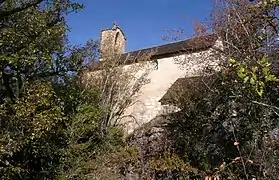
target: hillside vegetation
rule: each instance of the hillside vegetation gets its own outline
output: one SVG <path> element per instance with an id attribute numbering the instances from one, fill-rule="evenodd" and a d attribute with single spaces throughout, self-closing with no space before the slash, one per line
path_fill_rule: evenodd
<path id="1" fill-rule="evenodd" d="M 90 39 L 84 46 L 71 46 L 67 40 L 67 27 L 66 16 L 70 13 L 77 13 L 83 9 L 83 5 L 69 0 L 0 0 L 0 164 L 0 179 L 59 179 L 63 180 L 92 179 L 247 179 L 279 179 L 279 104 L 278 37 L 279 33 L 278 20 L 279 0 L 250 1 L 242 0 L 223 0 L 217 3 L 209 21 L 195 25 L 196 37 L 209 33 L 215 33 L 223 43 L 223 48 L 215 57 L 223 56 L 224 60 L 219 65 L 221 70 L 215 71 L 208 67 L 203 76 L 199 77 L 199 81 L 189 81 L 190 87 L 181 87 L 181 92 L 174 103 L 181 111 L 157 117 L 130 135 L 125 135 L 118 121 L 124 110 L 131 102 L 129 98 L 147 81 L 144 76 L 134 83 L 131 94 L 127 95 L 127 83 L 133 78 L 129 76 L 119 76 L 120 71 L 117 67 L 123 63 L 117 56 L 112 55 L 103 65 L 103 73 L 98 80 L 90 82 L 90 86 L 84 86 L 81 79 L 83 73 L 91 71 L 92 66 L 99 56 L 99 42 Z M 142 69 L 132 69 L 134 74 Z M 151 57 L 147 54 L 143 60 Z"/>

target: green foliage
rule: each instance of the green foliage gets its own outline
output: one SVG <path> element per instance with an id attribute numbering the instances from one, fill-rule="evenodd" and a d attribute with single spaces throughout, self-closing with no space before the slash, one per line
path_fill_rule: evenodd
<path id="1" fill-rule="evenodd" d="M 246 63 L 237 62 L 237 60 L 233 59 L 229 59 L 230 65 L 231 66 L 236 69 L 237 75 L 243 82 L 245 88 L 245 86 L 251 88 L 260 96 L 262 96 L 264 91 L 265 85 L 266 83 L 271 82 L 279 82 L 279 80 L 276 76 L 276 75 L 271 72 L 271 64 L 269 63 L 267 55 L 266 55 L 261 58 L 263 59 L 258 60 L 256 64 L 252 66 L 250 66 Z M 247 85 L 247 81 L 248 83 L 250 85 Z"/>
<path id="2" fill-rule="evenodd" d="M 0 174 L 5 177 L 14 176 L 16 173 L 27 178 L 36 177 L 38 178 L 43 175 L 47 176 L 54 171 L 52 164 L 57 163 L 61 152 L 60 148 L 64 146 L 65 141 L 60 139 L 64 136 L 59 127 L 64 120 L 63 110 L 61 108 L 59 99 L 57 98 L 52 90 L 50 83 L 42 82 L 38 82 L 26 85 L 26 89 L 16 104 L 12 104 L 6 103 L 1 105 L 1 151 L 0 155 L 2 162 L 5 162 L 5 166 L 1 169 Z M 51 157 L 52 161 L 47 160 Z M 57 135 L 60 138 L 56 138 Z"/>
<path id="3" fill-rule="evenodd" d="M 67 85 L 55 84 L 48 82 L 44 82 L 36 81 L 25 86 L 25 90 L 15 104 L 7 103 L 2 104 L 0 111 L 1 123 L 1 145 L 1 167 L 0 175 L 7 178 L 16 177 L 20 177 L 24 179 L 43 179 L 48 178 L 53 179 L 57 178 L 66 179 L 82 179 L 89 173 L 93 164 L 92 159 L 125 145 L 122 132 L 119 128 L 115 127 L 110 128 L 106 137 L 101 136 L 100 126 L 102 109 L 98 104 L 98 91 L 89 89 L 85 89 L 74 81 L 68 81 Z"/>
<path id="4" fill-rule="evenodd" d="M 100 115 L 103 111 L 98 102 L 98 91 L 93 89 L 85 89 L 80 85 L 75 77 L 85 66 L 84 62 L 94 58 L 98 48 L 97 42 L 91 40 L 83 47 L 72 47 L 67 45 L 66 33 L 68 29 L 65 18 L 68 13 L 81 10 L 83 6 L 69 0 L 27 0 L 20 3 L 10 0 L 0 1 L 0 66 L 1 70 L 0 77 L 0 122 L 0 176 L 6 179 L 14 178 L 23 179 L 56 179 L 58 174 L 65 174 L 66 172 L 74 177 L 81 177 L 87 165 L 88 161 L 94 152 L 101 148 L 104 143 L 102 137 L 98 134 L 99 130 Z M 71 168 L 75 170 L 71 172 Z"/>
<path id="5" fill-rule="evenodd" d="M 135 147 L 131 146 L 122 146 L 124 147 L 116 148 L 111 152 L 100 156 L 95 159 L 95 163 L 93 164 L 92 171 L 90 177 L 92 177 L 92 179 L 125 179 L 126 175 L 131 171 L 131 166 L 135 171 L 136 172 L 140 167 L 140 158 L 138 150 Z"/>
<path id="6" fill-rule="evenodd" d="M 101 106 L 99 89 L 83 87 L 76 76 L 82 71 L 88 62 L 96 57 L 98 52 L 98 43 L 90 39 L 85 46 L 76 46 L 72 47 L 67 44 L 66 32 L 69 28 L 64 20 L 68 13 L 81 10 L 84 6 L 67 0 L 27 0 L 19 2 L 10 0 L 0 1 L 0 79 L 0 175 L 2 179 L 86 179 L 90 178 L 101 179 L 124 179 L 132 174 L 136 174 L 142 179 L 157 179 L 161 178 L 172 179 L 179 178 L 190 179 L 201 178 L 203 174 L 218 175 L 223 178 L 242 179 L 253 176 L 264 179 L 271 179 L 278 174 L 278 139 L 273 139 L 272 134 L 278 120 L 278 79 L 271 66 L 272 58 L 266 50 L 262 51 L 266 45 L 262 43 L 272 35 L 265 33 L 250 37 L 251 42 L 240 44 L 235 43 L 241 53 L 230 56 L 230 66 L 215 74 L 213 78 L 204 78 L 213 81 L 206 86 L 202 83 L 193 84 L 193 92 L 187 91 L 177 104 L 181 111 L 167 116 L 172 120 L 165 128 L 172 143 L 169 150 L 158 152 L 146 157 L 139 151 L 140 147 L 135 147 L 126 142 L 121 128 L 113 126 L 107 127 L 107 132 L 103 133 L 104 114 L 110 114 L 109 110 Z M 269 0 L 254 8 L 261 12 L 270 11 L 278 6 L 279 2 Z M 270 14 L 266 17 L 255 13 L 254 19 L 260 18 L 265 21 L 277 19 Z M 245 40 L 242 32 L 240 39 Z M 247 18 L 245 23 L 252 23 Z M 149 143 L 145 149 L 150 150 Z M 272 24 L 268 28 L 274 28 Z"/>
<path id="7" fill-rule="evenodd" d="M 278 90 L 274 92 L 273 88 L 277 88 L 276 84 L 270 84 L 266 83 L 265 92 L 260 98 L 253 88 L 249 88 L 243 89 L 243 81 L 235 82 L 239 80 L 239 76 L 243 74 L 241 70 L 237 72 L 233 67 L 229 68 L 233 71 L 227 70 L 222 73 L 217 73 L 214 79 L 214 83 L 207 82 L 210 78 L 206 77 L 207 80 L 203 79 L 207 86 L 194 82 L 191 89 L 186 89 L 185 96 L 189 97 L 180 102 L 181 111 L 170 116 L 172 120 L 168 125 L 170 137 L 175 142 L 176 153 L 187 162 L 194 167 L 208 174 L 222 174 L 222 178 L 227 178 L 233 174 L 235 179 L 243 179 L 247 174 L 251 177 L 253 175 L 264 178 L 258 168 L 263 162 L 259 157 L 264 155 L 256 152 L 261 151 L 263 153 L 268 149 L 265 144 L 265 138 L 269 137 L 276 126 L 278 118 L 278 110 L 274 105 L 278 102 L 272 98 L 278 96 Z M 245 167 L 240 162 L 236 163 L 232 163 L 233 159 L 240 156 L 244 159 Z M 228 168 L 225 170 L 219 168 L 222 163 L 229 164 Z M 192 92 L 198 89 L 199 98 L 194 98 Z M 239 149 L 233 142 L 240 142 Z M 270 164 L 266 166 L 267 171 L 270 166 Z M 276 151 L 276 147 L 274 147 L 273 151 Z M 252 160 L 253 164 L 248 163 Z M 224 72 L 232 72 L 227 74 Z M 264 162 L 267 164 L 272 162 Z"/>
<path id="8" fill-rule="evenodd" d="M 44 0 L 27 0 L 20 3 L 15 1 L 7 0 L 2 2 L 1 1 L 0 36 L 1 45 L 0 50 L 1 86 L 5 87 L 5 90 L 0 95 L 1 99 L 8 97 L 14 101 L 15 97 L 20 95 L 20 91 L 15 95 L 15 88 L 21 91 L 26 81 L 32 81 L 42 79 L 51 78 L 55 76 L 67 75 L 68 71 L 77 71 L 80 67 L 80 59 L 72 58 L 72 62 L 64 60 L 72 57 L 71 50 L 66 45 L 66 32 L 68 29 L 65 19 L 66 15 L 71 12 L 81 10 L 83 6 L 77 3 L 72 2 L 69 0 L 52 0 L 48 1 Z M 8 66 L 11 68 L 12 74 L 6 80 L 3 76 L 2 69 Z M 16 81 L 11 89 L 12 84 L 6 82 L 12 80 Z M 71 57 L 66 58 L 64 54 L 68 54 Z"/>
<path id="9" fill-rule="evenodd" d="M 185 162 L 181 157 L 174 153 L 172 153 L 168 150 L 162 153 L 150 158 L 148 163 L 149 165 L 149 171 L 154 172 L 155 177 L 157 177 L 157 178 L 161 176 L 165 178 L 175 178 L 190 179 L 190 177 L 193 177 L 199 174 L 198 170 L 187 164 Z"/>

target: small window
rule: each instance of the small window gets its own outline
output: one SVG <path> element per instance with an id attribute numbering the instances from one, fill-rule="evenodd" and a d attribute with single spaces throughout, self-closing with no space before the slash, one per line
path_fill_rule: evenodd
<path id="1" fill-rule="evenodd" d="M 119 33 L 120 32 L 117 32 L 115 37 L 115 41 L 114 43 L 116 46 L 117 40 L 118 42 Z"/>

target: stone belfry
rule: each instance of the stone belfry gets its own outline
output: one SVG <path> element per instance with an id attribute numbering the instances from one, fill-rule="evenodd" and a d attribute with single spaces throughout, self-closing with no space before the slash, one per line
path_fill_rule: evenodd
<path id="1" fill-rule="evenodd" d="M 116 23 L 115 21 L 111 29 L 106 29 L 101 31 L 100 50 L 101 59 L 102 59 L 103 61 L 106 56 L 117 55 L 123 54 L 125 52 L 125 48 L 126 40 L 125 36 L 123 32 Z"/>

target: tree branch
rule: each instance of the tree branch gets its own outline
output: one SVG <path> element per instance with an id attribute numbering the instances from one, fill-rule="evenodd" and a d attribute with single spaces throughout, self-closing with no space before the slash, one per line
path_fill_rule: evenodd
<path id="1" fill-rule="evenodd" d="M 279 110 L 279 107 L 274 106 L 263 103 L 262 102 L 253 101 L 251 102 L 257 104 L 268 107 L 278 110 Z"/>
<path id="2" fill-rule="evenodd" d="M 2 20 L 6 17 L 13 14 L 20 12 L 31 7 L 39 4 L 45 0 L 35 0 L 34 2 L 30 2 L 22 6 L 18 7 L 15 8 L 9 11 L 0 11 L 0 20 Z M 0 0 L 0 4 L 6 1 L 7 0 Z"/>
<path id="3" fill-rule="evenodd" d="M 0 5 L 1 5 L 7 0 L 0 0 Z"/>

